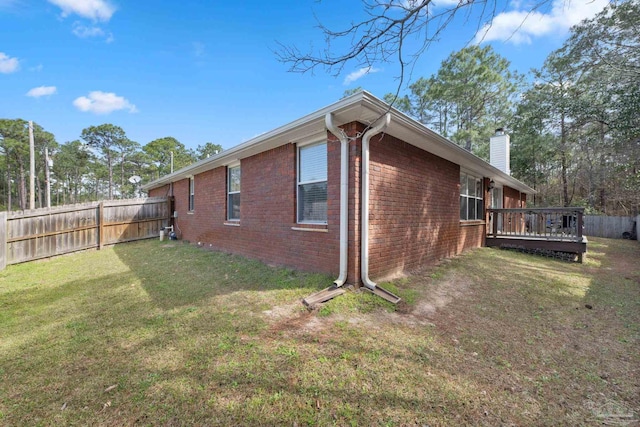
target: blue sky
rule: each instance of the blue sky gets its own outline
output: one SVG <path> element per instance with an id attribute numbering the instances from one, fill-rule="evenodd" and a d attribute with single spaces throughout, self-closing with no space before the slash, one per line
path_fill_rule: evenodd
<path id="1" fill-rule="evenodd" d="M 349 64 L 340 76 L 334 77 L 319 69 L 313 74 L 293 74 L 276 57 L 277 43 L 323 47 L 323 38 L 316 26 L 316 18 L 333 29 L 339 29 L 364 16 L 360 0 L 312 0 L 224 2 L 220 1 L 24 0 L 0 0 L 0 118 L 21 118 L 35 121 L 54 134 L 60 143 L 78 139 L 83 128 L 110 122 L 123 128 L 129 137 L 143 145 L 157 138 L 173 136 L 191 149 L 208 141 L 220 144 L 226 149 L 341 99 L 345 89 L 361 86 L 379 97 L 396 89 L 398 68 L 394 63 L 379 64 L 366 72 L 355 64 Z M 568 33 L 569 26 L 595 14 L 606 4 L 607 0 L 554 0 L 528 17 L 524 24 L 526 0 L 499 3 L 498 14 L 488 32 L 483 31 L 483 43 L 491 43 L 496 51 L 512 62 L 512 68 L 523 73 L 541 66 L 548 53 L 562 44 Z M 475 35 L 477 24 L 461 15 L 415 65 L 412 78 L 432 75 L 450 53 L 479 40 Z M 453 0 L 439 0 L 438 7 L 446 7 Z"/>

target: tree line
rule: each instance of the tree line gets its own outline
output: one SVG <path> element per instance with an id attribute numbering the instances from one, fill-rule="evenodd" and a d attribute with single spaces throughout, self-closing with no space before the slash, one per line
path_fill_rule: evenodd
<path id="1" fill-rule="evenodd" d="M 172 156 L 174 170 L 178 169 L 222 151 L 222 147 L 209 141 L 192 150 L 173 137 L 160 138 L 143 145 L 129 139 L 123 129 L 112 124 L 105 124 L 89 127 L 81 131 L 80 139 L 59 144 L 52 133 L 45 131 L 38 123 L 33 123 L 33 132 L 35 152 L 35 193 L 36 207 L 46 206 L 46 167 L 50 170 L 51 205 L 60 205 L 105 199 L 138 197 L 142 195 L 139 187 L 142 182 L 148 182 L 170 173 Z M 0 210 L 28 210 L 28 187 L 30 158 L 29 151 L 29 126 L 27 121 L 20 119 L 0 119 L 0 151 L 4 156 L 4 161 L 0 163 Z M 45 156 L 45 149 L 52 160 L 47 166 Z M 140 177 L 140 182 L 136 179 L 131 177 Z"/>
<path id="2" fill-rule="evenodd" d="M 596 16 L 572 28 L 570 36 L 563 46 L 549 55 L 540 69 L 532 70 L 527 77 L 511 70 L 509 61 L 498 54 L 489 46 L 472 45 L 450 55 L 434 75 L 420 78 L 408 86 L 407 93 L 386 94 L 385 100 L 480 157 L 488 160 L 488 141 L 496 128 L 505 128 L 512 136 L 511 162 L 513 175 L 539 192 L 529 201 L 529 206 L 583 206 L 591 213 L 628 215 L 640 213 L 640 28 L 636 21 L 640 13 L 640 0 L 631 0 L 617 4 L 612 3 Z M 138 186 L 127 178 L 137 175 L 146 183 L 170 172 L 170 152 L 174 158 L 174 168 L 178 169 L 221 150 L 221 146 L 209 142 L 191 151 L 173 137 L 159 138 L 143 146 L 129 139 L 121 128 L 110 124 L 90 127 L 82 131 L 80 139 L 59 145 L 52 134 L 35 124 L 34 131 L 36 146 L 36 199 L 39 207 L 44 203 L 44 148 L 48 148 L 53 158 L 51 187 L 53 204 L 65 204 L 106 198 L 139 196 Z M 7 209 L 25 209 L 27 197 L 26 180 L 28 173 L 28 129 L 25 120 L 0 119 L 0 149 L 5 159 L 0 168 L 0 207 Z M 360 89 L 345 91 L 345 96 Z"/>
<path id="3" fill-rule="evenodd" d="M 540 69 L 532 70 L 528 77 L 511 71 L 509 61 L 498 54 L 489 46 L 472 45 L 450 55 L 433 76 L 420 78 L 410 85 L 406 94 L 392 93 L 386 95 L 385 100 L 480 157 L 488 161 L 489 139 L 496 128 L 505 128 L 512 135 L 511 162 L 512 175 L 539 191 L 529 202 L 529 206 L 584 206 L 588 212 L 615 215 L 634 215 L 640 213 L 640 26 L 636 25 L 640 12 L 640 2 L 635 0 L 617 4 L 613 3 L 596 16 L 572 28 L 570 36 L 563 46 L 549 55 Z M 345 91 L 345 96 L 360 89 Z"/>

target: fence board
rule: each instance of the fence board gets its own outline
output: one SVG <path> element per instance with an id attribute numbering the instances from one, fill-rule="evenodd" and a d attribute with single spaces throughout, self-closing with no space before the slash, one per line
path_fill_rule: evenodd
<path id="1" fill-rule="evenodd" d="M 148 198 L 86 203 L 60 207 L 39 209 L 21 212 L 0 212 L 0 271 L 7 265 L 93 248 L 100 248 L 104 246 L 123 242 L 157 237 L 161 227 L 169 225 L 169 204 L 166 198 Z"/>
<path id="2" fill-rule="evenodd" d="M 7 221 L 7 212 L 0 212 L 0 270 L 2 270 L 6 267 L 7 251 L 7 233 L 6 235 L 7 227 L 6 225 Z"/>
<path id="3" fill-rule="evenodd" d="M 625 232 L 630 232 L 632 228 L 634 219 L 633 217 L 609 216 L 601 216 L 589 215 L 584 217 L 584 234 L 588 236 L 610 238 L 622 238 L 622 234 Z"/>

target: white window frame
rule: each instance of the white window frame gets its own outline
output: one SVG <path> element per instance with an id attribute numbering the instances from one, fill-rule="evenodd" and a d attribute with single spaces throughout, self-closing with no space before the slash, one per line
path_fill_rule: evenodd
<path id="1" fill-rule="evenodd" d="M 226 187 L 227 193 L 227 212 L 226 217 L 227 221 L 240 221 L 240 215 L 236 218 L 231 218 L 231 195 L 241 194 L 241 190 L 235 191 L 231 191 L 231 171 L 234 169 L 238 169 L 240 172 L 240 188 L 242 180 L 241 175 L 241 166 L 238 162 L 237 164 L 228 165 L 227 168 L 227 189 Z"/>
<path id="2" fill-rule="evenodd" d="M 189 191 L 188 208 L 188 212 L 193 212 L 195 209 L 195 180 L 193 176 L 189 176 Z"/>
<path id="3" fill-rule="evenodd" d="M 484 220 L 485 213 L 484 210 L 484 179 L 472 173 L 462 170 L 460 172 L 460 181 L 462 184 L 462 178 L 464 175 L 466 182 L 464 189 L 461 183 L 460 193 L 460 211 L 462 208 L 462 198 L 466 199 L 466 214 L 464 218 L 462 217 L 462 213 L 460 213 L 460 221 L 480 221 Z M 469 201 L 473 201 L 475 208 L 475 218 L 469 218 Z M 469 178 L 473 179 L 474 185 L 474 190 L 472 195 L 468 187 L 468 186 Z M 478 201 L 481 201 L 480 205 L 482 208 L 478 213 Z M 479 197 L 475 190 L 477 189 L 479 182 Z"/>
<path id="4" fill-rule="evenodd" d="M 327 190 L 328 188 L 328 164 L 324 166 L 327 168 L 325 179 L 308 181 L 300 181 L 301 171 L 301 150 L 314 146 L 323 145 L 328 149 L 327 139 L 323 139 L 323 140 L 297 145 L 296 190 L 296 219 L 298 224 L 314 224 L 327 225 L 327 218 L 321 221 L 307 220 L 300 219 L 300 203 L 301 205 L 300 189 L 302 185 L 327 182 Z M 328 193 L 327 195 L 327 204 L 328 202 Z M 327 153 L 327 160 L 328 158 L 328 151 Z"/>

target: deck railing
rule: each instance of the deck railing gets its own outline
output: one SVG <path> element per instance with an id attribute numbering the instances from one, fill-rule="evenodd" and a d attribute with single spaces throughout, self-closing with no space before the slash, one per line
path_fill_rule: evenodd
<path id="1" fill-rule="evenodd" d="M 569 207 L 565 208 L 535 208 L 513 209 L 488 209 L 489 227 L 487 237 L 499 238 L 500 237 L 525 238 L 545 240 L 581 242 L 583 238 L 583 223 L 584 208 Z"/>

